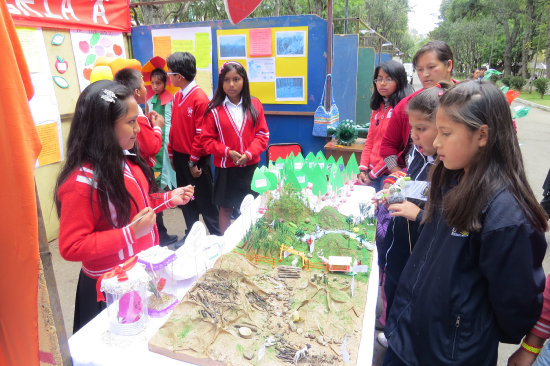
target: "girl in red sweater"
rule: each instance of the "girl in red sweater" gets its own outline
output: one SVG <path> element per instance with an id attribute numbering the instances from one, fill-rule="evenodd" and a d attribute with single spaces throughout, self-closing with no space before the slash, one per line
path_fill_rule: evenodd
<path id="1" fill-rule="evenodd" d="M 208 106 L 202 132 L 201 139 L 206 152 L 214 156 L 215 176 L 213 202 L 219 206 L 219 224 L 222 234 L 231 223 L 231 216 L 234 207 L 239 207 L 244 197 L 248 194 L 254 194 L 250 187 L 253 174 L 259 162 L 261 153 L 266 149 L 269 138 L 269 133 L 262 106 L 259 100 L 250 96 L 249 82 L 246 71 L 242 65 L 237 62 L 231 61 L 223 64 L 219 75 L 217 88 L 213 98 Z"/>
<path id="2" fill-rule="evenodd" d="M 382 187 L 382 183 L 390 172 L 380 154 L 380 146 L 389 122 L 394 107 L 405 97 L 414 91 L 407 81 L 407 75 L 405 70 L 403 64 L 394 60 L 389 60 L 376 67 L 373 82 L 374 86 L 373 93 L 370 100 L 370 107 L 372 111 L 369 131 L 361 157 L 360 167 L 359 165 L 360 173 L 358 179 L 359 183 L 365 185 L 371 185 L 378 192 Z"/>
<path id="3" fill-rule="evenodd" d="M 194 190 L 192 186 L 179 188 L 162 194 L 154 192 L 157 188 L 152 171 L 141 156 L 135 143 L 140 128 L 138 122 L 138 106 L 131 89 L 113 81 L 102 80 L 89 85 L 82 93 L 78 99 L 67 143 L 67 158 L 58 178 L 55 191 L 55 200 L 60 221 L 59 242 L 60 253 L 66 260 L 83 262 L 76 293 L 73 334 L 97 315 L 106 306 L 96 300 L 96 281 L 100 276 L 139 252 L 159 243 L 158 233 L 155 221 L 156 215 L 152 208 L 160 205 L 156 212 L 178 205 L 186 204 L 192 197 Z M 142 217 L 138 222 L 133 221 Z"/>

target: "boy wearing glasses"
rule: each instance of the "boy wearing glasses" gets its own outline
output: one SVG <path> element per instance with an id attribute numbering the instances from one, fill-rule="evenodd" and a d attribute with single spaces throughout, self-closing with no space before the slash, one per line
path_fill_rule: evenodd
<path id="1" fill-rule="evenodd" d="M 196 73 L 196 61 L 194 56 L 187 52 L 177 52 L 167 57 L 168 75 L 173 85 L 180 88 L 174 97 L 172 115 L 172 126 L 170 132 L 168 148 L 169 157 L 176 174 L 178 186 L 195 185 L 194 201 L 190 201 L 187 205 L 181 206 L 186 224 L 186 235 L 188 234 L 193 224 L 200 219 L 198 214 L 202 214 L 204 222 L 211 235 L 220 235 L 218 220 L 218 209 L 212 202 L 213 182 L 210 155 L 206 154 L 200 143 L 200 137 L 204 114 L 210 100 L 194 80 Z M 180 247 L 184 241 L 176 242 L 176 249 Z"/>

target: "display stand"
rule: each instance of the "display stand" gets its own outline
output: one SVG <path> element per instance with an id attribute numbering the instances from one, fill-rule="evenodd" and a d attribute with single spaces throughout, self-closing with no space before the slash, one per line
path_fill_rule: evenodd
<path id="1" fill-rule="evenodd" d="M 179 366 L 191 364 L 148 351 L 148 341 L 167 320 L 168 315 L 162 318 L 150 318 L 146 330 L 141 334 L 125 338 L 114 337 L 108 332 L 109 326 L 106 309 L 82 328 L 69 339 L 69 344 L 73 365 L 164 365 L 170 365 Z M 369 289 L 365 306 L 363 321 L 363 329 L 359 351 L 357 365 L 372 365 L 374 338 L 374 328 L 378 290 L 378 266 L 376 249 L 374 249 L 368 286 Z M 358 200 L 366 200 L 374 194 L 372 187 L 356 186 L 350 199 L 338 210 L 349 215 L 358 210 L 357 204 Z M 239 216 L 227 230 L 223 241 L 236 247 L 246 232 L 243 222 L 243 216 Z M 177 295 L 180 301 L 196 281 L 196 277 L 178 282 L 178 290 Z M 254 212 L 258 212 L 260 201 L 260 196 L 253 201 Z M 257 213 L 254 222 L 262 215 Z"/>

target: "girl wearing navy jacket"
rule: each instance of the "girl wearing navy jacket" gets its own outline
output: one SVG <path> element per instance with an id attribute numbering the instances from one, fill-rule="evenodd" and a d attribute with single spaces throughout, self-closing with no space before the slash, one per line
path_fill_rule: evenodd
<path id="1" fill-rule="evenodd" d="M 383 365 L 496 365 L 499 342 L 518 343 L 537 321 L 541 311 L 545 276 L 541 265 L 546 249 L 544 233 L 548 228 L 546 218 L 527 181 L 509 107 L 501 91 L 489 82 L 468 81 L 454 86 L 441 97 L 436 119 L 438 133 L 434 143 L 439 158 L 432 170 L 429 194 L 422 220 L 423 226 L 416 245 L 401 275 L 386 328 L 390 343 Z"/>
<path id="2" fill-rule="evenodd" d="M 222 233 L 230 226 L 233 207 L 239 207 L 246 194 L 254 194 L 250 187 L 252 177 L 260 159 L 260 154 L 266 149 L 269 138 L 269 131 L 260 101 L 250 95 L 249 83 L 246 71 L 239 62 L 230 61 L 225 63 L 221 67 L 216 91 L 208 106 L 202 131 L 201 140 L 207 153 L 213 155 L 216 169 L 215 175 L 213 202 L 219 206 L 219 225 Z"/>
<path id="3" fill-rule="evenodd" d="M 156 186 L 152 170 L 141 156 L 135 143 L 140 129 L 138 121 L 138 105 L 129 87 L 110 81 L 102 80 L 89 85 L 82 93 L 77 102 L 67 142 L 67 156 L 66 161 L 58 177 L 55 192 L 55 200 L 60 221 L 59 236 L 59 250 L 65 260 L 83 262 L 78 282 L 74 313 L 73 334 L 105 308 L 105 304 L 97 301 L 96 286 L 97 278 L 141 251 L 159 243 L 158 231 L 155 222 L 155 212 L 151 207 L 159 206 L 156 212 L 178 205 L 186 204 L 195 192 L 192 186 L 179 188 L 165 193 L 155 193 Z M 138 222 L 133 221 L 142 217 Z"/>
<path id="4" fill-rule="evenodd" d="M 387 302 L 386 313 L 390 312 L 398 282 L 402 271 L 417 241 L 424 206 L 426 201 L 429 184 L 427 178 L 436 157 L 436 149 L 432 146 L 437 133 L 435 117 L 439 103 L 439 98 L 450 85 L 446 83 L 442 85 L 438 84 L 431 88 L 424 90 L 411 99 L 408 105 L 409 122 L 411 130 L 411 137 L 414 144 L 407 159 L 408 164 L 407 175 L 410 179 L 405 192 L 407 200 L 401 203 L 394 203 L 388 207 L 392 217 L 382 246 L 385 250 L 381 263 L 385 275 L 384 290 Z M 383 333 L 380 333 L 377 339 L 382 345 L 387 347 L 387 340 Z"/>

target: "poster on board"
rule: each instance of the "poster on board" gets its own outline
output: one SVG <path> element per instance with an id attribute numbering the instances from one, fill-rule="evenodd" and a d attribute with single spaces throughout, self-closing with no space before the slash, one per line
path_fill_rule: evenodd
<path id="1" fill-rule="evenodd" d="M 276 82 L 276 89 L 275 87 L 276 99 L 278 101 L 301 101 L 305 98 L 304 89 L 304 77 L 277 77 Z"/>
<path id="2" fill-rule="evenodd" d="M 247 69 L 248 77 L 250 82 L 275 82 L 275 58 L 255 58 L 253 59 L 247 59 Z"/>
<path id="3" fill-rule="evenodd" d="M 41 166 L 57 162 L 63 160 L 63 143 L 61 131 L 61 123 L 57 99 L 55 93 L 53 79 L 48 61 L 48 57 L 41 28 L 34 28 L 18 27 L 16 30 L 28 65 L 31 78 L 35 93 L 29 102 L 29 107 L 41 141 L 42 149 L 38 157 L 37 166 Z"/>
<path id="4" fill-rule="evenodd" d="M 276 57 L 304 57 L 306 53 L 305 52 L 305 31 L 279 31 L 275 32 L 276 48 Z"/>
<path id="5" fill-rule="evenodd" d="M 246 46 L 246 35 L 242 34 L 238 35 L 234 35 L 218 36 L 218 43 L 220 59 L 224 60 L 237 59 L 242 59 L 247 57 Z"/>
<path id="6" fill-rule="evenodd" d="M 90 83 L 90 77 L 93 66 L 98 57 L 104 56 L 109 57 L 119 57 L 126 58 L 126 54 L 124 48 L 124 41 L 122 33 L 116 32 L 100 32 L 76 30 L 71 30 L 70 33 L 80 89 L 82 92 Z"/>
<path id="7" fill-rule="evenodd" d="M 153 56 L 159 56 L 165 59 L 171 54 L 175 52 L 188 52 L 194 55 L 196 60 L 197 72 L 195 80 L 199 86 L 210 98 L 213 96 L 212 75 L 212 50 L 211 27 L 190 27 L 188 28 L 178 28 L 152 29 L 151 33 L 153 44 Z"/>

